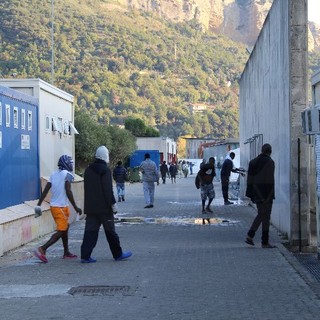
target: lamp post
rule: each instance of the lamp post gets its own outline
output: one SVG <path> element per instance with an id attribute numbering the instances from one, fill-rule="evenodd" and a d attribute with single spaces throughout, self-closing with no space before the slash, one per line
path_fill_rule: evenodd
<path id="1" fill-rule="evenodd" d="M 54 82 L 54 0 L 51 0 L 51 83 L 53 86 Z"/>

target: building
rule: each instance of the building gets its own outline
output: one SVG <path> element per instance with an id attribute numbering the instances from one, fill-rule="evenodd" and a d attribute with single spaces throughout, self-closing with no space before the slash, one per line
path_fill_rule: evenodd
<path id="1" fill-rule="evenodd" d="M 40 189 L 39 169 L 38 146 L 38 99 L 26 95 L 5 87 L 0 86 L 0 161 L 1 165 L 0 174 L 0 179 L 1 183 L 0 188 L 0 209 L 19 204 L 25 201 L 33 200 L 38 198 Z"/>
<path id="2" fill-rule="evenodd" d="M 63 154 L 68 154 L 75 160 L 75 147 L 74 134 L 77 132 L 74 126 L 74 100 L 73 96 L 40 79 L 0 79 L 0 85 L 9 87 L 15 90 L 36 98 L 39 104 L 38 115 L 39 152 L 39 163 L 40 177 L 48 177 L 56 167 L 59 157 Z"/>
<path id="3" fill-rule="evenodd" d="M 176 143 L 173 139 L 166 137 L 138 137 L 137 140 L 137 149 L 140 150 L 159 150 L 160 154 L 160 162 L 161 164 L 164 160 L 168 163 L 172 162 L 176 162 L 177 158 L 177 148 Z"/>

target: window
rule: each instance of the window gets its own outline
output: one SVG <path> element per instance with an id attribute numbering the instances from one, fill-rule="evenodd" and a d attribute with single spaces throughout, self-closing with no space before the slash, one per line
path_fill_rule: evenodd
<path id="1" fill-rule="evenodd" d="M 54 117 L 52 120 L 52 130 L 54 131 L 58 131 L 56 132 L 62 133 L 62 119 L 63 118 L 59 118 L 58 119 Z M 61 119 L 61 123 L 60 120 L 60 119 Z"/>
<path id="2" fill-rule="evenodd" d="M 28 131 L 31 131 L 32 129 L 32 111 L 28 111 Z"/>
<path id="3" fill-rule="evenodd" d="M 18 129 L 18 109 L 19 108 L 15 107 L 13 109 L 13 116 L 14 124 L 14 128 Z"/>
<path id="4" fill-rule="evenodd" d="M 2 104 L 0 101 L 0 125 L 2 125 Z"/>
<path id="5" fill-rule="evenodd" d="M 63 122 L 62 118 L 58 117 L 58 131 L 61 133 L 63 133 Z"/>
<path id="6" fill-rule="evenodd" d="M 69 129 L 70 131 L 69 124 L 69 123 L 66 119 L 63 124 L 63 132 L 65 135 L 69 135 L 70 134 Z"/>
<path id="7" fill-rule="evenodd" d="M 25 127 L 26 120 L 25 117 L 25 109 L 21 109 L 21 129 L 23 129 L 24 131 Z"/>
<path id="8" fill-rule="evenodd" d="M 69 122 L 70 130 L 70 134 L 79 134 L 79 133 L 72 122 Z"/>
<path id="9" fill-rule="evenodd" d="M 51 116 L 47 115 L 45 117 L 45 132 L 49 133 L 51 128 L 50 127 L 51 123 L 50 121 L 50 117 Z"/>
<path id="10" fill-rule="evenodd" d="M 10 127 L 10 105 L 6 104 L 6 127 Z"/>

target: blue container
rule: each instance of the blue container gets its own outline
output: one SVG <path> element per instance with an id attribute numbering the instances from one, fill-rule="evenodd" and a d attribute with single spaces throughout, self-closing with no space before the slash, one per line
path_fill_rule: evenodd
<path id="1" fill-rule="evenodd" d="M 160 163 L 160 154 L 159 150 L 137 150 L 131 155 L 130 159 L 129 164 L 131 168 L 140 166 L 142 161 L 146 160 L 145 159 L 144 157 L 146 153 L 149 153 L 150 155 L 150 159 L 154 161 L 159 169 Z"/>
<path id="2" fill-rule="evenodd" d="M 0 209 L 11 206 L 23 203 L 25 201 L 38 199 L 40 191 L 39 167 L 38 148 L 38 99 L 21 93 L 12 89 L 0 86 L 0 182 Z"/>

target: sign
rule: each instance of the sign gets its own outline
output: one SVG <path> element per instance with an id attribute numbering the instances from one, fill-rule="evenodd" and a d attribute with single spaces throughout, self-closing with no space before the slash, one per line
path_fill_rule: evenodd
<path id="1" fill-rule="evenodd" d="M 23 135 L 22 133 L 21 138 L 21 148 L 22 150 L 26 149 L 30 149 L 30 135 Z"/>

